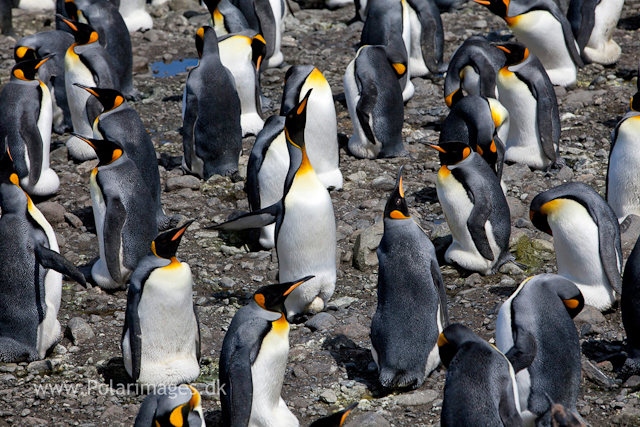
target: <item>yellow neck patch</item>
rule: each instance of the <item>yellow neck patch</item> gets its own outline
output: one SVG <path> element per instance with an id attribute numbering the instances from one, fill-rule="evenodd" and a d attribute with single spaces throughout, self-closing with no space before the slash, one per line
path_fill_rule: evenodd
<path id="1" fill-rule="evenodd" d="M 182 413 L 182 409 L 185 405 L 183 404 L 174 409 L 171 413 L 169 420 L 173 426 L 177 427 L 181 427 L 184 425 L 184 421 Z"/>
<path id="2" fill-rule="evenodd" d="M 509 17 L 505 16 L 504 19 L 509 27 L 511 27 L 517 25 L 519 20 L 520 20 L 520 16 L 519 15 L 514 17 Z"/>
<path id="3" fill-rule="evenodd" d="M 457 89 L 457 90 L 453 92 L 447 96 L 446 95 L 445 102 L 448 107 L 451 107 L 452 101 L 453 96 L 461 89 Z"/>
<path id="4" fill-rule="evenodd" d="M 439 168 L 438 176 L 442 178 L 444 178 L 448 177 L 451 173 L 451 172 L 446 165 L 442 165 L 440 169 Z"/>
<path id="5" fill-rule="evenodd" d="M 280 318 L 277 320 L 272 322 L 272 326 L 274 331 L 278 333 L 282 333 L 290 331 L 289 330 L 289 325 L 284 314 L 282 314 Z"/>
<path id="6" fill-rule="evenodd" d="M 303 175 L 305 174 L 313 171 L 313 168 L 310 163 L 305 148 L 302 148 L 302 154 L 303 156 L 301 164 L 295 176 L 299 175 Z"/>

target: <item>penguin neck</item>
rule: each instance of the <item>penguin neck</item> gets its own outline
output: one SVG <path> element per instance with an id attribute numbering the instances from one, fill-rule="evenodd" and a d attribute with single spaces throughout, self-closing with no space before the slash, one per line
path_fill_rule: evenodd
<path id="1" fill-rule="evenodd" d="M 308 158 L 305 145 L 302 145 L 302 160 L 300 165 L 296 173 L 296 176 L 303 175 L 314 171 L 312 166 Z"/>
<path id="2" fill-rule="evenodd" d="M 11 75 L 10 82 L 11 84 L 15 84 L 27 86 L 38 86 L 42 83 L 38 79 L 28 80 L 21 79 L 13 75 Z"/>
<path id="3" fill-rule="evenodd" d="M 29 197 L 21 188 L 14 184 L 10 183 L 0 184 L 0 205 L 2 209 L 2 213 L 5 214 L 17 213 L 26 211 L 31 201 Z"/>
<path id="4" fill-rule="evenodd" d="M 285 316 L 281 313 L 268 310 L 260 306 L 255 300 L 256 299 L 251 298 L 249 305 L 250 308 L 258 314 L 258 316 L 272 322 L 278 321 L 281 317 Z M 286 317 L 285 320 L 286 322 Z"/>

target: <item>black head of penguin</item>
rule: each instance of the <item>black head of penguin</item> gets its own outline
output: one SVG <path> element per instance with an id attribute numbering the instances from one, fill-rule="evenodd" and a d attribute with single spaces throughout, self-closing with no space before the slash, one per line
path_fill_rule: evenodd
<path id="1" fill-rule="evenodd" d="M 24 46 L 17 46 L 14 51 L 14 59 L 16 63 L 29 60 L 34 60 L 38 59 L 36 52 L 36 50 L 30 47 Z"/>
<path id="2" fill-rule="evenodd" d="M 529 56 L 529 51 L 525 45 L 521 43 L 513 42 L 505 42 L 503 43 L 495 43 L 494 46 L 506 53 L 505 54 L 506 59 L 505 66 L 510 66 L 519 64 L 525 61 Z"/>
<path id="3" fill-rule="evenodd" d="M 640 111 L 640 92 L 637 92 L 631 99 L 630 105 L 630 109 L 633 111 L 637 112 Z"/>
<path id="4" fill-rule="evenodd" d="M 286 311 L 284 303 L 288 295 L 301 284 L 316 276 L 311 275 L 294 282 L 290 282 L 265 286 L 257 290 L 253 297 L 256 303 L 261 307 L 266 310 L 281 313 L 286 313 Z"/>
<path id="5" fill-rule="evenodd" d="M 155 238 L 151 245 L 152 252 L 157 256 L 163 258 L 170 259 L 176 256 L 176 253 L 182 237 L 186 229 L 196 220 L 190 220 L 181 227 L 170 230 L 161 234 Z"/>
<path id="6" fill-rule="evenodd" d="M 447 326 L 439 336 L 437 343 L 439 350 L 440 358 L 444 366 L 448 368 L 451 362 L 460 348 L 466 344 L 476 342 L 485 342 L 468 328 L 465 326 L 457 323 Z"/>
<path id="7" fill-rule="evenodd" d="M 40 59 L 35 59 L 18 62 L 12 69 L 12 77 L 14 77 L 21 80 L 28 81 L 34 80 L 37 71 L 39 67 L 56 54 L 50 54 Z"/>
<path id="8" fill-rule="evenodd" d="M 0 157 L 0 184 L 10 184 L 19 185 L 19 180 L 15 166 L 13 162 L 10 154 L 8 150 Z"/>
<path id="9" fill-rule="evenodd" d="M 74 83 L 74 85 L 83 89 L 95 96 L 104 108 L 103 112 L 107 112 L 112 110 L 116 108 L 122 104 L 125 100 L 122 94 L 118 91 L 114 89 L 103 89 L 95 87 L 88 87 L 78 83 Z"/>
<path id="10" fill-rule="evenodd" d="M 76 21 L 72 21 L 59 14 L 55 15 L 67 24 L 71 28 L 74 38 L 76 45 L 84 45 L 98 41 L 98 33 L 90 25 L 82 23 Z"/>
<path id="11" fill-rule="evenodd" d="M 384 214 L 384 218 L 395 219 L 406 219 L 410 218 L 408 207 L 404 194 L 402 179 L 403 165 L 399 170 L 395 188 L 391 194 L 386 204 Z"/>
<path id="12" fill-rule="evenodd" d="M 262 35 L 258 34 L 252 38 L 251 42 L 252 54 L 252 61 L 256 66 L 256 70 L 258 71 L 260 70 L 260 66 L 266 55 L 267 51 L 266 46 L 266 42 Z"/>
<path id="13" fill-rule="evenodd" d="M 208 26 L 203 26 L 197 30 L 195 38 L 196 48 L 200 59 L 202 59 L 204 54 L 213 54 L 218 55 L 218 40 L 215 31 L 212 27 Z"/>
<path id="14" fill-rule="evenodd" d="M 349 414 L 354 408 L 358 406 L 358 402 L 356 402 L 351 404 L 346 408 L 340 411 L 334 413 L 328 416 L 323 417 L 313 422 L 309 427 L 342 427 L 346 419 Z"/>
<path id="15" fill-rule="evenodd" d="M 202 422 L 199 415 L 194 416 L 191 412 L 195 410 L 201 410 L 201 397 L 197 390 L 191 386 L 187 385 L 186 384 L 169 391 L 159 399 L 154 417 L 153 416 L 154 426 L 165 427 L 189 426 L 194 425 L 200 426 Z M 194 418 L 197 418 L 197 424 L 191 424 L 195 421 Z"/>
<path id="16" fill-rule="evenodd" d="M 307 108 L 308 100 L 313 89 L 310 89 L 302 100 L 289 111 L 286 114 L 284 130 L 287 141 L 302 150 L 304 149 L 305 143 L 304 133 L 305 129 L 307 114 Z"/>
<path id="17" fill-rule="evenodd" d="M 493 13 L 498 16 L 503 18 L 507 16 L 508 9 L 510 0 L 473 0 L 473 1 L 486 7 Z"/>
<path id="18" fill-rule="evenodd" d="M 471 147 L 466 143 L 454 141 L 440 143 L 439 145 L 428 145 L 440 152 L 439 156 L 441 165 L 453 165 L 458 163 L 467 158 L 472 152 Z"/>
<path id="19" fill-rule="evenodd" d="M 124 151 L 122 146 L 117 142 L 104 139 L 99 140 L 95 139 L 89 139 L 79 134 L 72 132 L 71 134 L 84 141 L 92 147 L 95 151 L 99 161 L 98 166 L 102 166 L 107 165 L 115 161 L 123 155 Z"/>
<path id="20" fill-rule="evenodd" d="M 552 231 L 548 223 L 547 218 L 547 207 L 544 206 L 551 201 L 544 197 L 544 193 L 542 193 L 533 198 L 530 207 L 530 212 L 529 216 L 531 221 L 536 228 L 548 234 L 553 235 Z"/>
<path id="21" fill-rule="evenodd" d="M 64 10 L 67 15 L 70 19 L 74 21 L 78 21 L 78 10 L 77 6 L 74 1 L 75 0 L 65 0 L 64 5 Z"/>
<path id="22" fill-rule="evenodd" d="M 2 207 L 3 213 L 16 212 L 20 210 L 24 211 L 25 204 L 28 199 L 28 197 L 20 186 L 19 178 L 9 151 L 8 149 L 0 159 L 0 206 Z"/>

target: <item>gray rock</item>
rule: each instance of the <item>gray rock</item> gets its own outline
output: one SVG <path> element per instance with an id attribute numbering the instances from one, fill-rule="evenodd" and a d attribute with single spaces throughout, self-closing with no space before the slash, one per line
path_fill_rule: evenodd
<path id="1" fill-rule="evenodd" d="M 87 175 L 95 168 L 96 168 L 99 162 L 97 159 L 93 159 L 95 160 L 89 160 L 82 163 L 76 167 L 76 170 L 78 174 L 83 175 Z"/>
<path id="2" fill-rule="evenodd" d="M 364 229 L 357 237 L 353 249 L 353 261 L 356 268 L 362 271 L 370 267 L 378 266 L 378 260 L 376 252 L 384 233 L 384 229 L 383 222 L 381 221 L 372 226 Z"/>
<path id="3" fill-rule="evenodd" d="M 517 275 L 524 274 L 524 271 L 519 267 L 515 264 L 511 262 L 510 262 L 501 266 L 499 270 L 500 273 L 512 275 Z"/>
<path id="4" fill-rule="evenodd" d="M 67 222 L 75 228 L 79 228 L 83 226 L 83 222 L 74 214 L 70 212 L 65 212 L 64 214 L 64 218 L 65 218 Z"/>
<path id="5" fill-rule="evenodd" d="M 636 407 L 629 406 L 625 406 L 617 416 L 613 417 L 613 423 L 623 426 L 636 426 L 640 425 L 640 409 Z"/>
<path id="6" fill-rule="evenodd" d="M 599 310 L 589 305 L 585 305 L 583 309 L 574 319 L 574 321 L 579 328 L 582 325 L 587 323 L 593 325 L 603 325 L 606 323 L 606 319 Z"/>
<path id="7" fill-rule="evenodd" d="M 357 416 L 350 422 L 345 427 L 390 427 L 390 424 L 387 420 L 377 413 L 370 412 Z"/>
<path id="8" fill-rule="evenodd" d="M 541 239 L 533 239 L 531 243 L 532 247 L 537 250 L 540 251 L 552 253 L 555 253 L 555 249 L 553 243 L 549 241 Z"/>
<path id="9" fill-rule="evenodd" d="M 100 419 L 105 420 L 103 419 L 114 418 L 121 419 L 124 413 L 124 411 L 122 407 L 118 404 L 114 404 L 109 407 L 101 414 Z"/>
<path id="10" fill-rule="evenodd" d="M 591 91 L 587 90 L 576 90 L 568 94 L 563 102 L 569 104 L 573 107 L 578 107 L 592 104 L 593 100 L 596 96 L 602 96 L 607 92 L 604 90 L 595 90 Z"/>
<path id="11" fill-rule="evenodd" d="M 62 146 L 50 152 L 50 163 L 52 164 L 56 164 L 66 162 L 68 159 L 68 150 L 65 144 Z"/>
<path id="12" fill-rule="evenodd" d="M 322 330 L 328 329 L 336 323 L 336 318 L 332 315 L 328 313 L 322 312 L 314 316 L 305 323 L 305 326 L 309 328 L 311 331 Z"/>
<path id="13" fill-rule="evenodd" d="M 608 389 L 617 388 L 617 384 L 601 370 L 591 361 L 583 357 L 582 362 L 582 372 L 585 377 L 598 386 Z"/>
<path id="14" fill-rule="evenodd" d="M 76 345 L 83 343 L 95 337 L 93 330 L 85 320 L 79 317 L 75 317 L 69 320 L 65 333 L 73 342 L 75 346 Z"/>
<path id="15" fill-rule="evenodd" d="M 387 191 L 392 191 L 395 187 L 395 179 L 385 175 L 375 178 L 372 182 L 372 187 L 376 189 Z"/>
<path id="16" fill-rule="evenodd" d="M 510 183 L 516 186 L 521 186 L 528 179 L 532 176 L 532 172 L 530 170 L 526 165 L 520 164 L 515 164 L 513 165 L 505 165 L 503 170 L 503 174 L 502 178 L 505 183 Z"/>
<path id="17" fill-rule="evenodd" d="M 394 403 L 400 406 L 418 406 L 433 402 L 438 396 L 438 392 L 434 390 L 421 390 L 413 393 L 394 396 L 391 399 Z"/>
<path id="18" fill-rule="evenodd" d="M 523 216 L 525 212 L 525 208 L 521 201 L 513 197 L 509 196 L 507 198 L 507 202 L 509 207 L 510 213 L 512 219 L 519 218 Z"/>
<path id="19" fill-rule="evenodd" d="M 332 301 L 327 305 L 329 305 L 337 309 L 345 308 L 352 304 L 353 302 L 358 301 L 358 299 L 353 297 L 345 296 Z"/>
<path id="20" fill-rule="evenodd" d="M 623 251 L 628 251 L 632 250 L 635 245 L 637 240 L 640 235 L 640 217 L 632 214 L 628 215 L 620 225 L 621 233 L 621 239 L 622 247 Z"/>
<path id="21" fill-rule="evenodd" d="M 329 404 L 333 404 L 337 402 L 337 397 L 334 391 L 330 390 L 324 390 L 320 395 L 320 399 L 324 402 Z"/>
<path id="22" fill-rule="evenodd" d="M 194 176 L 190 175 L 182 175 L 184 176 L 170 177 L 166 182 L 166 191 L 168 192 L 185 188 L 188 188 L 194 190 L 199 190 L 201 184 L 200 179 Z"/>
<path id="23" fill-rule="evenodd" d="M 53 370 L 53 366 L 50 360 L 41 360 L 32 362 L 27 365 L 27 372 L 36 374 L 41 373 L 50 372 Z"/>
<path id="24" fill-rule="evenodd" d="M 567 181 L 567 182 L 571 181 L 574 175 L 574 174 L 573 170 L 569 167 L 570 166 L 564 165 L 557 174 L 556 178 L 561 181 Z"/>
<path id="25" fill-rule="evenodd" d="M 0 375 L 0 383 L 7 383 L 12 382 L 16 380 L 16 378 L 14 375 L 10 374 L 2 374 L 4 375 Z"/>
<path id="26" fill-rule="evenodd" d="M 50 224 L 55 224 L 60 223 L 65 221 L 65 208 L 57 202 L 44 202 L 37 205 L 37 207 L 42 213 Z"/>
<path id="27" fill-rule="evenodd" d="M 478 284 L 482 284 L 483 282 L 482 276 L 478 273 L 474 273 L 467 277 L 464 282 L 466 287 L 467 286 L 472 286 Z"/>
<path id="28" fill-rule="evenodd" d="M 228 277 L 222 277 L 219 282 L 219 285 L 224 288 L 230 289 L 231 287 L 232 289 L 236 282 L 232 279 Z"/>
<path id="29" fill-rule="evenodd" d="M 632 376 L 628 378 L 626 382 L 623 385 L 623 387 L 628 388 L 634 388 L 640 386 L 640 376 L 636 375 L 632 375 Z"/>

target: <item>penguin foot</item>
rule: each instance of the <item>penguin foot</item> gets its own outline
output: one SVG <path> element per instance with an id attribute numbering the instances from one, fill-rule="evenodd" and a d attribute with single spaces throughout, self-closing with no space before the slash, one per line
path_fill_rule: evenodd
<path id="1" fill-rule="evenodd" d="M 296 324 L 300 324 L 305 323 L 310 319 L 317 314 L 315 311 L 311 310 L 304 314 L 298 314 L 294 315 L 291 319 L 289 319 L 290 323 Z"/>
<path id="2" fill-rule="evenodd" d="M 421 386 L 424 381 L 424 377 L 422 380 L 414 372 L 399 372 L 394 369 L 386 367 L 383 367 L 380 371 L 379 380 L 383 387 L 390 389 L 411 390 L 415 389 Z"/>

